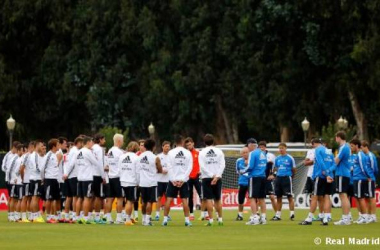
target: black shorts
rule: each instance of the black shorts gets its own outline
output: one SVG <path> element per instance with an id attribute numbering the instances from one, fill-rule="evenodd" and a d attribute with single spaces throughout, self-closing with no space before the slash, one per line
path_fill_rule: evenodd
<path id="1" fill-rule="evenodd" d="M 45 179 L 44 181 L 45 199 L 48 200 L 59 200 L 61 196 L 60 195 L 60 191 L 59 184 L 57 179 Z"/>
<path id="2" fill-rule="evenodd" d="M 155 187 L 140 187 L 142 202 L 144 203 L 148 203 L 148 202 L 152 203 L 157 202 L 157 186 L 153 186 Z"/>
<path id="3" fill-rule="evenodd" d="M 274 189 L 274 181 L 272 180 L 267 180 L 266 178 L 266 182 L 265 191 L 266 195 L 273 195 L 275 194 Z"/>
<path id="4" fill-rule="evenodd" d="M 373 198 L 377 197 L 375 195 L 375 181 L 372 180 L 371 182 L 366 181 L 368 182 L 368 198 Z"/>
<path id="5" fill-rule="evenodd" d="M 64 182 L 66 182 L 66 187 L 67 197 L 77 197 L 78 187 L 78 182 L 77 177 L 72 178 L 68 179 Z"/>
<path id="6" fill-rule="evenodd" d="M 292 183 L 292 177 L 290 176 L 278 176 L 276 177 L 275 186 L 275 194 L 277 197 L 288 196 L 286 197 L 291 197 L 293 196 Z"/>
<path id="7" fill-rule="evenodd" d="M 347 192 L 347 196 L 350 197 L 354 197 L 354 189 L 353 184 L 350 184 Z"/>
<path id="8" fill-rule="evenodd" d="M 10 191 L 11 191 L 9 195 L 9 197 L 19 200 L 21 200 L 23 197 L 23 185 L 16 185 L 10 184 Z"/>
<path id="9" fill-rule="evenodd" d="M 124 196 L 128 202 L 129 201 L 134 202 L 138 200 L 138 187 L 136 186 L 130 186 L 128 187 L 122 187 Z"/>
<path id="10" fill-rule="evenodd" d="M 41 180 L 30 180 L 29 190 L 30 190 L 32 196 L 42 196 L 42 195 L 44 192 L 44 188 L 42 184 L 41 185 Z"/>
<path id="11" fill-rule="evenodd" d="M 166 196 L 166 194 L 168 187 L 168 182 L 158 182 L 158 187 L 157 185 L 158 191 L 158 197 L 163 197 L 165 194 Z"/>
<path id="12" fill-rule="evenodd" d="M 180 187 L 176 187 L 171 183 L 173 182 L 169 182 L 166 194 L 167 197 L 173 198 L 177 198 L 178 196 L 179 195 L 181 199 L 189 198 L 189 187 L 187 182 L 183 183 L 183 185 L 179 188 Z"/>
<path id="13" fill-rule="evenodd" d="M 195 188 L 198 195 L 201 200 L 204 199 L 201 196 L 201 182 L 199 178 L 199 177 L 195 178 L 191 178 L 188 180 L 189 190 L 189 197 L 193 197 L 193 189 Z M 193 204 L 190 202 L 193 202 L 191 198 L 189 201 L 189 204 Z"/>
<path id="14" fill-rule="evenodd" d="M 309 194 L 313 194 L 314 188 L 314 182 L 311 177 L 307 177 L 307 179 L 304 189 L 304 193 Z"/>
<path id="15" fill-rule="evenodd" d="M 93 179 L 94 177 L 93 184 L 93 188 L 94 196 L 97 197 L 103 198 L 104 197 L 103 184 L 103 178 L 99 176 L 94 176 Z"/>
<path id="16" fill-rule="evenodd" d="M 264 177 L 251 177 L 249 183 L 249 198 L 251 198 L 262 199 L 266 197 L 266 178 Z"/>
<path id="17" fill-rule="evenodd" d="M 62 200 L 66 199 L 67 193 L 66 183 L 59 183 L 60 191 L 60 195 Z"/>
<path id="18" fill-rule="evenodd" d="M 93 183 L 93 181 L 78 181 L 78 189 L 77 191 L 78 197 L 83 198 L 92 198 L 94 196 L 92 187 Z"/>
<path id="19" fill-rule="evenodd" d="M 24 183 L 23 186 L 23 195 L 27 197 L 33 196 L 32 195 L 31 184 L 29 183 Z"/>
<path id="20" fill-rule="evenodd" d="M 121 184 L 120 182 L 120 178 L 110 178 L 109 181 L 109 185 L 107 189 L 108 192 L 107 195 L 108 198 L 121 198 L 123 197 Z"/>
<path id="21" fill-rule="evenodd" d="M 239 205 L 243 205 L 245 201 L 246 195 L 248 192 L 249 186 L 239 185 L 238 198 L 238 203 Z"/>
<path id="22" fill-rule="evenodd" d="M 202 193 L 201 197 L 204 199 L 208 199 L 208 200 L 212 199 L 218 201 L 221 199 L 222 189 L 222 179 L 219 179 L 215 185 L 211 185 L 212 179 L 213 178 L 205 178 L 203 179 L 202 180 L 202 186 L 201 193 Z"/>
<path id="23" fill-rule="evenodd" d="M 354 196 L 359 199 L 366 198 L 374 198 L 375 192 L 375 186 L 373 181 L 369 182 L 366 180 L 355 180 L 354 183 L 353 188 L 354 186 Z"/>
<path id="24" fill-rule="evenodd" d="M 337 176 L 336 176 L 335 180 L 336 188 L 336 192 L 339 193 L 346 193 L 347 195 L 349 187 L 350 183 L 350 179 L 349 177 Z"/>
<path id="25" fill-rule="evenodd" d="M 318 177 L 314 180 L 313 195 L 318 196 L 331 195 L 333 192 L 333 183 L 328 183 L 326 178 L 322 178 Z"/>
<path id="26" fill-rule="evenodd" d="M 12 186 L 13 185 L 9 184 L 9 182 L 6 182 L 6 188 L 8 192 L 9 197 L 10 195 Z"/>

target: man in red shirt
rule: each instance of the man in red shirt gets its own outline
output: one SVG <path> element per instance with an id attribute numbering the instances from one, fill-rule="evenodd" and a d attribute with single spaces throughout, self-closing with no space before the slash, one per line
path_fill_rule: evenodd
<path id="1" fill-rule="evenodd" d="M 202 197 L 200 196 L 201 192 L 201 185 L 199 177 L 200 175 L 200 170 L 199 163 L 198 159 L 199 151 L 194 148 L 194 143 L 193 138 L 189 137 L 185 139 L 185 147 L 191 152 L 193 159 L 193 167 L 191 173 L 190 173 L 188 182 L 190 194 L 189 197 L 190 219 L 190 220 L 194 220 L 194 215 L 193 211 L 194 207 L 194 187 L 196 190 L 198 195 L 199 195 L 201 201 L 201 210 L 202 212 L 201 217 L 202 221 L 207 215 L 207 211 L 203 211 L 205 210 Z"/>

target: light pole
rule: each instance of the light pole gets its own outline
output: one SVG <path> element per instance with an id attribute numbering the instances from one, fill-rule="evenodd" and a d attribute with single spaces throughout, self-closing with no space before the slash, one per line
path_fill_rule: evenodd
<path id="1" fill-rule="evenodd" d="M 11 151 L 12 148 L 13 133 L 16 123 L 16 122 L 13 118 L 11 114 L 10 117 L 6 122 L 7 127 L 9 132 L 10 137 L 9 140 L 9 145 Z"/>
<path id="2" fill-rule="evenodd" d="M 310 126 L 310 122 L 308 121 L 306 117 L 305 118 L 302 122 L 301 125 L 304 132 L 304 141 L 305 147 L 306 149 L 307 133 L 308 131 Z"/>
<path id="3" fill-rule="evenodd" d="M 149 126 L 148 125 L 148 129 L 150 136 L 150 138 L 153 139 L 155 131 L 155 128 L 152 122 L 151 122 Z"/>
<path id="4" fill-rule="evenodd" d="M 348 127 L 348 122 L 346 118 L 343 119 L 344 121 L 343 129 L 347 129 Z"/>
<path id="5" fill-rule="evenodd" d="M 338 126 L 338 127 L 340 130 L 344 129 L 345 123 L 345 119 L 341 118 L 343 117 L 341 115 L 337 122 Z"/>

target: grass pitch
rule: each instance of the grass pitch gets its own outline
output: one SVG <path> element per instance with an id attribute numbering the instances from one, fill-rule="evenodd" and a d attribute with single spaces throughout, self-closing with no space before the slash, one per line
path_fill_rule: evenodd
<path id="1" fill-rule="evenodd" d="M 0 249 L 93 249 L 142 249 L 146 250 L 153 249 L 178 249 L 182 250 L 189 249 L 195 250 L 202 249 L 329 249 L 333 248 L 346 249 L 362 248 L 367 249 L 380 249 L 380 245 L 369 244 L 365 246 L 349 245 L 349 237 L 355 237 L 359 239 L 366 238 L 371 239 L 380 237 L 380 222 L 367 225 L 353 225 L 341 227 L 330 224 L 328 227 L 321 227 L 319 222 L 314 222 L 312 226 L 299 226 L 298 223 L 306 217 L 308 210 L 296 210 L 296 221 L 290 221 L 288 217 L 289 213 L 287 210 L 283 211 L 283 220 L 278 222 L 268 221 L 268 225 L 258 226 L 246 226 L 245 222 L 249 215 L 245 213 L 245 221 L 235 221 L 236 211 L 225 210 L 224 215 L 224 227 L 205 227 L 203 221 L 194 221 L 192 228 L 185 228 L 182 211 L 171 211 L 172 220 L 167 227 L 162 227 L 161 222 L 154 222 L 155 226 L 151 227 L 144 227 L 139 224 L 134 226 L 114 225 L 87 225 L 63 224 L 9 223 L 5 212 L 0 212 Z M 325 241 L 326 236 L 338 239 L 345 238 L 345 246 L 326 246 Z M 340 218 L 341 209 L 333 209 L 333 220 Z M 314 242 L 316 237 L 322 238 L 322 243 L 317 246 Z M 267 215 L 269 220 L 274 214 L 270 210 Z M 354 216 L 355 220 L 357 216 L 356 210 Z M 200 216 L 198 211 L 195 216 Z"/>

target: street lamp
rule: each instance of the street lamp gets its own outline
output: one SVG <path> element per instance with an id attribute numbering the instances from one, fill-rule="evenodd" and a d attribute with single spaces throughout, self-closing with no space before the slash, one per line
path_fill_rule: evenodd
<path id="1" fill-rule="evenodd" d="M 148 127 L 148 130 L 150 135 L 150 139 L 151 137 L 152 139 L 155 132 L 155 128 L 153 124 L 152 125 L 152 121 Z"/>
<path id="2" fill-rule="evenodd" d="M 308 121 L 306 117 L 305 118 L 302 122 L 301 125 L 304 132 L 304 137 L 305 149 L 306 147 L 307 135 L 307 131 L 308 131 L 310 126 L 310 122 Z"/>
<path id="3" fill-rule="evenodd" d="M 13 133 L 16 123 L 16 122 L 13 118 L 11 114 L 10 117 L 6 122 L 7 127 L 9 132 L 10 137 L 9 146 L 10 144 L 10 149 L 12 149 L 12 145 Z"/>
<path id="4" fill-rule="evenodd" d="M 343 129 L 347 129 L 348 127 L 348 122 L 346 118 L 343 119 L 344 121 L 343 125 L 344 123 L 343 128 Z"/>
<path id="5" fill-rule="evenodd" d="M 338 124 L 339 129 L 343 129 L 345 125 L 345 119 L 341 118 L 343 117 L 341 115 L 337 122 Z"/>

